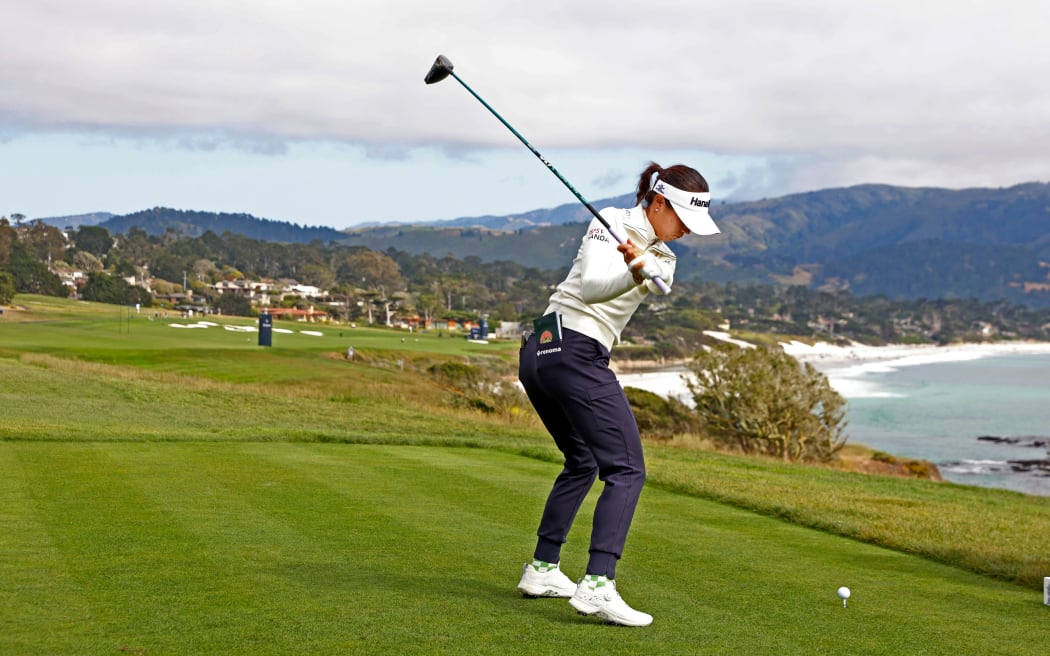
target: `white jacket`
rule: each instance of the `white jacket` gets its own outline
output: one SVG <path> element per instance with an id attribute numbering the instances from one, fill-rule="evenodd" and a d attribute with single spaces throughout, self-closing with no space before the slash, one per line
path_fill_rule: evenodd
<path id="1" fill-rule="evenodd" d="M 546 313 L 561 312 L 563 326 L 596 339 L 608 349 L 620 341 L 622 331 L 649 291 L 657 291 L 656 285 L 647 280 L 641 285 L 636 284 L 608 230 L 595 217 L 589 225 L 569 274 L 550 297 Z M 641 205 L 629 209 L 607 208 L 600 213 L 617 232 L 653 254 L 661 270 L 661 278 L 670 286 L 673 280 L 676 258 L 673 252 L 657 237 Z"/>

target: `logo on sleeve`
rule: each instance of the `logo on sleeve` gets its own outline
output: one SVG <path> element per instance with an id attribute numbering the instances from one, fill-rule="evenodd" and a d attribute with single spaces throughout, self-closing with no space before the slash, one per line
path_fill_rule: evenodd
<path id="1" fill-rule="evenodd" d="M 587 239 L 609 242 L 608 238 L 605 232 L 602 228 L 596 227 L 589 230 L 587 235 Z"/>

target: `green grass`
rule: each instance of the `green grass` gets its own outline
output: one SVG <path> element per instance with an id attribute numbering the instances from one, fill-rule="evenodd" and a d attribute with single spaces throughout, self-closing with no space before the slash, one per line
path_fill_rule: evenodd
<path id="1" fill-rule="evenodd" d="M 171 328 L 161 321 L 132 320 L 130 332 L 119 327 L 115 308 L 18 296 L 31 312 L 0 317 L 0 629 L 1 654 L 565 653 L 990 654 L 1041 654 L 1050 637 L 1050 613 L 1034 588 L 1050 570 L 1050 556 L 1040 540 L 1050 533 L 1048 500 L 1003 491 L 869 476 L 647 444 L 650 477 L 619 573 L 625 599 L 657 617 L 652 627 L 636 630 L 608 627 L 575 615 L 563 600 L 523 600 L 514 589 L 522 561 L 530 554 L 542 501 L 558 468 L 556 451 L 531 416 L 493 417 L 459 410 L 426 373 L 427 362 L 449 358 L 505 367 L 514 360 L 515 344 L 467 345 L 465 340 L 384 330 L 321 328 L 325 337 L 276 334 L 274 349 L 256 347 L 254 334 Z M 570 576 L 582 575 L 593 496 L 584 506 L 563 558 Z M 350 334 L 360 357 L 351 364 L 341 358 Z M 840 584 L 855 592 L 846 610 L 834 594 Z"/>
<path id="2" fill-rule="evenodd" d="M 769 461 L 741 462 L 740 458 L 650 446 L 647 458 L 657 484 L 674 491 L 720 501 L 817 529 L 912 554 L 1041 590 L 1043 576 L 1050 576 L 1050 556 L 1044 540 L 1050 533 L 1050 500 L 1009 491 L 920 480 L 864 475 L 832 469 L 806 468 Z"/>
<path id="3" fill-rule="evenodd" d="M 11 443 L 0 449 L 5 476 L 0 486 L 5 527 L 0 568 L 5 590 L 0 648 L 3 653 L 107 654 L 125 650 L 151 654 L 208 653 L 249 654 L 314 653 L 553 653 L 571 649 L 591 653 L 1027 653 L 1046 638 L 1046 610 L 1031 591 L 877 547 L 829 535 L 719 504 L 657 489 L 646 490 L 619 577 L 626 598 L 658 618 L 647 631 L 605 627 L 572 613 L 563 600 L 523 600 L 514 589 L 521 561 L 531 551 L 535 520 L 557 466 L 493 450 L 369 445 L 192 443 L 157 444 L 103 443 L 79 444 Z M 590 499 L 562 559 L 574 575 L 584 563 Z M 845 610 L 834 592 L 843 583 L 855 591 Z"/>

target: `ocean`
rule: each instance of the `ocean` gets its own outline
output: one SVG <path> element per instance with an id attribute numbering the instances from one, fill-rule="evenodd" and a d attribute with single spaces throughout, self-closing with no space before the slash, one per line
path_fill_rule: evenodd
<path id="1" fill-rule="evenodd" d="M 947 349 L 875 360 L 836 358 L 825 361 L 809 359 L 848 401 L 846 432 L 851 440 L 894 455 L 928 460 L 937 464 L 944 479 L 955 483 L 1008 489 L 1035 495 L 1050 496 L 1050 352 L 1005 353 L 985 350 L 957 351 Z M 622 385 L 639 387 L 666 396 L 675 396 L 688 402 L 688 392 L 681 377 L 684 369 L 619 375 Z"/>

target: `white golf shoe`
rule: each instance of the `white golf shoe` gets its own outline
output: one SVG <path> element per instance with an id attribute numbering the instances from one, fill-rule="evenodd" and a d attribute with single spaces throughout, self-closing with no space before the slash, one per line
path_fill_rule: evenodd
<path id="1" fill-rule="evenodd" d="M 626 626 L 649 626 L 653 619 L 651 615 L 633 609 L 624 602 L 616 589 L 615 581 L 602 576 L 596 576 L 588 575 L 581 580 L 569 602 L 571 606 L 583 615 L 595 615 L 609 622 Z"/>
<path id="2" fill-rule="evenodd" d="M 525 597 L 554 597 L 567 598 L 572 597 L 576 590 L 576 585 L 561 571 L 558 563 L 544 563 L 536 561 L 532 563 L 526 563 L 523 568 L 523 573 L 517 588 Z"/>

